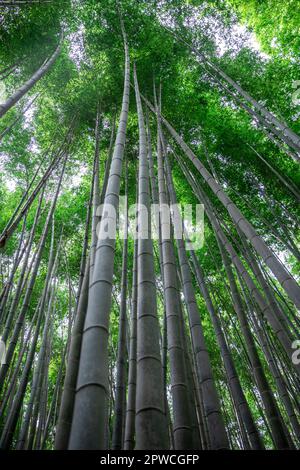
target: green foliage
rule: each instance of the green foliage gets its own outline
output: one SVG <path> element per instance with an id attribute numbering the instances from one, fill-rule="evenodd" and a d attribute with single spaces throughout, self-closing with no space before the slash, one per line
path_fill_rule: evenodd
<path id="1" fill-rule="evenodd" d="M 296 185 L 300 183 L 299 167 L 295 162 L 268 140 L 262 132 L 254 126 L 249 116 L 216 86 L 187 46 L 164 27 L 167 18 L 187 40 L 196 42 L 204 53 L 220 66 L 252 95 L 288 123 L 296 132 L 300 132 L 299 106 L 292 103 L 292 81 L 298 79 L 299 29 L 299 10 L 297 1 L 260 0 L 195 1 L 146 1 L 122 0 L 121 6 L 132 59 L 136 64 L 141 92 L 153 102 L 153 84 L 162 86 L 162 112 L 209 169 L 206 148 L 218 176 L 226 185 L 226 191 L 269 244 L 281 256 L 295 275 L 299 275 L 299 261 L 286 253 L 284 244 L 270 229 L 270 225 L 285 239 L 284 227 L 295 240 L 299 234 L 298 216 L 299 208 L 294 198 L 251 149 L 250 144 L 280 173 Z M 3 9 L 0 39 L 0 70 L 20 61 L 17 69 L 4 80 L 7 96 L 17 89 L 53 52 L 58 43 L 61 29 L 64 33 L 63 47 L 59 57 L 48 73 L 0 122 L 0 133 L 16 119 L 20 118 L 0 143 L 0 233 L 4 229 L 40 162 L 44 172 L 63 140 L 73 118 L 75 124 L 65 177 L 55 213 L 55 244 L 62 230 L 62 249 L 59 262 L 56 316 L 54 322 L 53 351 L 49 367 L 49 400 L 53 393 L 67 331 L 69 292 L 68 285 L 69 277 L 76 293 L 92 174 L 96 109 L 99 104 L 104 122 L 100 146 L 100 177 L 102 185 L 112 122 L 120 107 L 123 87 L 124 53 L 117 9 L 113 0 L 100 1 L 88 0 L 84 2 L 54 2 L 28 7 Z M 205 219 L 205 244 L 198 254 L 212 290 L 216 293 L 214 301 L 228 329 L 228 336 L 235 347 L 233 354 L 242 384 L 256 420 L 260 419 L 260 414 L 251 390 L 252 386 L 243 344 L 238 338 L 232 319 L 234 312 L 230 306 L 230 298 L 220 255 L 209 223 Z M 219 389 L 223 390 L 228 424 L 236 427 L 236 420 L 224 382 L 224 372 L 220 365 L 220 354 L 204 301 L 197 290 L 197 298 L 208 348 Z M 129 176 L 128 195 L 131 205 L 136 199 L 136 172 L 138 156 L 138 134 L 135 98 L 131 93 L 126 148 Z M 243 39 L 232 40 L 224 55 L 217 54 L 218 44 L 240 20 L 254 31 L 268 58 L 248 47 L 243 47 Z M 111 359 L 114 367 L 117 342 L 119 309 L 116 300 L 119 294 L 121 249 L 119 240 L 116 254 L 115 295 L 111 317 Z M 182 203 L 197 203 L 196 198 L 170 153 L 177 198 Z M 30 308 L 30 319 L 41 293 L 46 274 L 50 242 L 48 238 Z M 46 188 L 46 196 L 34 243 L 36 250 L 59 172 L 55 172 Z M 1 289 L 21 233 L 21 225 L 7 245 L 2 260 L 4 271 L 0 284 Z M 234 230 L 226 212 L 208 188 L 204 186 L 226 224 Z M 37 201 L 27 215 L 26 232 L 32 227 Z M 150 116 L 153 145 L 155 149 L 156 121 Z M 37 92 L 38 98 L 24 117 L 23 111 Z M 133 244 L 129 242 L 129 272 L 132 272 Z M 270 446 L 270 437 L 260 422 L 266 442 Z M 162 325 L 163 305 L 159 303 L 159 319 Z M 156 263 L 157 279 L 161 281 L 158 263 Z M 206 21 L 207 30 L 202 28 Z"/>

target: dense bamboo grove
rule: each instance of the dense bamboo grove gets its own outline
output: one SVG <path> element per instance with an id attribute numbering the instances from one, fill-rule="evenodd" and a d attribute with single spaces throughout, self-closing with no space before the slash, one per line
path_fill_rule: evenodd
<path id="1" fill-rule="evenodd" d="M 295 449 L 300 447 L 300 388 L 299 185 L 300 135 L 298 90 L 299 36 L 294 33 L 299 11 L 267 0 L 264 7 L 240 0 L 218 2 L 166 0 L 0 2 L 0 323 L 1 345 L 0 391 L 0 449 L 146 449 L 207 450 L 230 449 Z M 189 224 L 179 207 L 189 203 L 194 211 Z M 205 224 L 195 226 L 197 203 Z M 167 216 L 163 209 L 173 207 Z"/>

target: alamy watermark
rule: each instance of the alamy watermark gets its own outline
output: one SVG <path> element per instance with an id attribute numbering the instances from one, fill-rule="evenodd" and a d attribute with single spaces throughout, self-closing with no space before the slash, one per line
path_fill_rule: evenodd
<path id="1" fill-rule="evenodd" d="M 292 101 L 294 105 L 300 105 L 300 80 L 294 80 L 292 83 L 292 88 L 296 89 L 295 90 L 292 94 Z"/>
<path id="2" fill-rule="evenodd" d="M 292 344 L 292 349 L 296 350 L 292 353 L 292 361 L 294 365 L 299 365 L 300 363 L 300 339 L 296 339 L 298 340 L 294 340 Z"/>
<path id="3" fill-rule="evenodd" d="M 126 196 L 120 196 L 119 201 L 118 209 L 112 204 L 104 203 L 97 208 L 97 216 L 101 219 L 97 226 L 97 235 L 100 240 L 115 239 L 119 236 L 122 240 L 126 235 L 125 224 L 127 219 L 126 214 L 128 212 L 128 237 L 135 239 L 146 239 L 150 238 L 153 240 L 170 240 L 173 236 L 175 240 L 185 240 L 187 249 L 194 250 L 201 248 L 204 242 L 204 206 L 201 204 L 151 204 L 149 210 L 147 206 L 139 203 L 128 206 L 128 201 Z"/>
<path id="4" fill-rule="evenodd" d="M 6 99 L 6 89 L 5 84 L 4 82 L 0 80 L 0 105 L 4 103 Z"/>
<path id="5" fill-rule="evenodd" d="M 4 363 L 5 365 L 6 353 L 6 346 L 5 342 L 1 339 L 0 340 L 0 365 L 1 367 Z"/>

